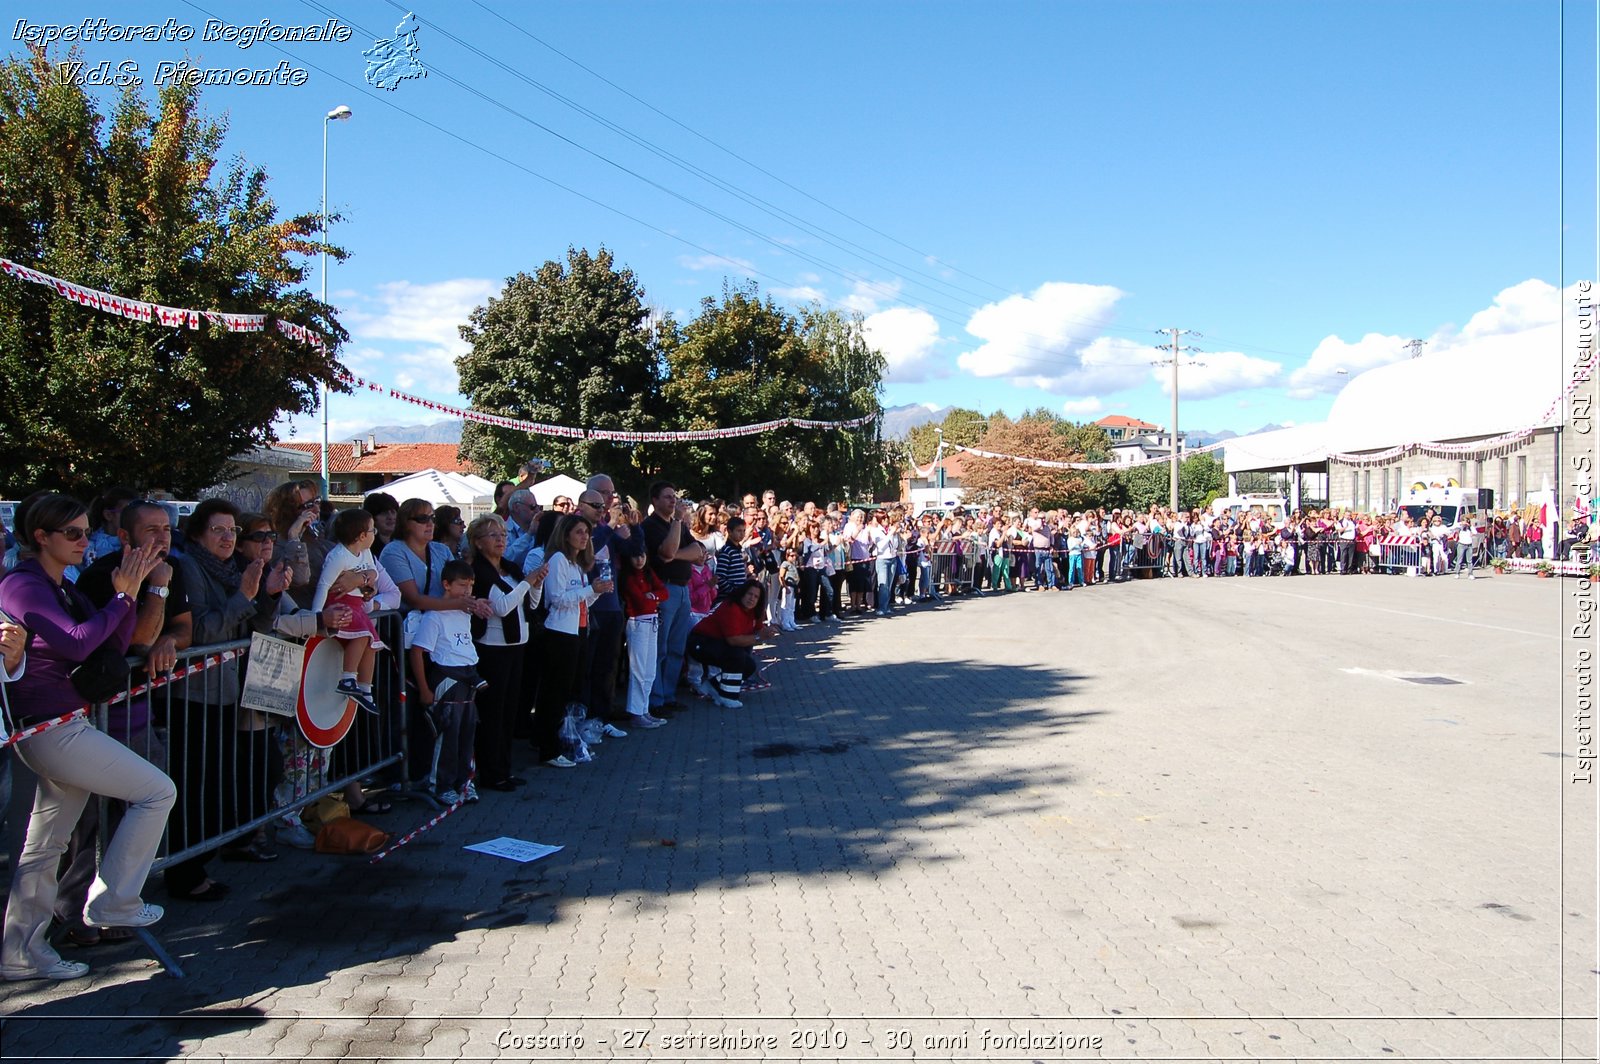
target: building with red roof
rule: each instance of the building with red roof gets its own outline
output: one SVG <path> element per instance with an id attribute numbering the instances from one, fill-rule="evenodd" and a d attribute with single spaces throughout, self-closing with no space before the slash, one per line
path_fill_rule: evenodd
<path id="1" fill-rule="evenodd" d="M 476 466 L 460 458 L 458 445 L 454 443 L 378 443 L 370 436 L 365 440 L 331 443 L 329 447 L 329 496 L 360 496 L 407 475 L 431 469 L 443 472 L 478 474 Z M 305 469 L 314 476 L 321 476 L 321 443 L 288 442 L 276 444 L 276 448 L 296 451 L 306 456 Z"/>

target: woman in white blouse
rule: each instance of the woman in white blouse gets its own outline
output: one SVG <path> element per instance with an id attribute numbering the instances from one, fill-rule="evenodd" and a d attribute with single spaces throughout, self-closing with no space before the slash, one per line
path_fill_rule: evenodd
<path id="1" fill-rule="evenodd" d="M 587 637 L 588 611 L 596 600 L 615 586 L 612 580 L 589 582 L 589 573 L 594 567 L 594 555 L 590 540 L 592 527 L 588 519 L 579 514 L 564 515 L 556 525 L 547 544 L 544 601 L 547 609 L 538 699 L 534 716 L 535 739 L 539 745 L 541 760 L 552 767 L 567 768 L 574 764 L 562 751 L 558 735 L 567 704 L 577 695 L 578 668 L 583 656 L 583 640 Z"/>
<path id="2" fill-rule="evenodd" d="M 518 693 L 522 686 L 522 663 L 529 634 L 530 610 L 537 605 L 546 573 L 542 567 L 524 575 L 504 557 L 508 536 L 504 520 L 491 513 L 473 520 L 467 531 L 467 558 L 474 570 L 473 598 L 489 602 L 489 617 L 474 616 L 471 627 L 479 658 L 478 671 L 487 686 L 479 692 L 477 703 L 479 721 L 475 739 L 477 774 L 486 789 L 509 792 L 527 782 L 511 772 L 510 754 Z"/>

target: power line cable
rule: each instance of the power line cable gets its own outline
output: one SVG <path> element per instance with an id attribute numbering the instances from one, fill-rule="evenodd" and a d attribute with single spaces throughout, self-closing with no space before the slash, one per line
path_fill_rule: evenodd
<path id="1" fill-rule="evenodd" d="M 981 300 L 987 299 L 982 294 L 875 251 L 815 222 L 810 221 L 750 192 L 640 135 L 532 77 L 522 70 L 497 58 L 486 51 L 435 22 L 413 15 L 422 24 L 556 101 L 673 165 L 777 219 L 796 226 L 817 239 L 839 249 L 860 254 L 891 270 L 912 274 L 942 287 Z M 396 0 L 385 0 L 398 11 L 408 10 Z"/>
<path id="2" fill-rule="evenodd" d="M 265 42 L 279 52 L 360 93 L 446 136 L 574 196 L 644 228 L 781 286 L 788 285 L 788 281 L 654 224 L 570 186 L 422 116 L 359 84 L 337 75 L 274 42 Z M 442 78 L 485 101 L 517 115 L 562 140 L 623 170 L 631 175 L 739 228 L 794 254 L 794 250 L 652 181 L 548 128 L 484 93 L 431 66 L 430 70 L 439 73 Z M 1030 357 L 1012 354 L 1013 361 L 1038 365 L 1063 367 L 1090 372 L 1101 366 L 1134 366 L 1140 362 L 1113 360 L 1086 364 L 1080 360 Z M 880 283 L 861 278 L 805 254 L 795 255 L 848 279 L 855 278 L 870 286 L 882 287 Z M 956 328 L 964 328 L 964 322 L 939 315 L 903 300 L 889 299 L 893 303 L 923 312 Z M 309 0 L 305 0 L 309 6 L 320 9 L 366 34 L 372 32 Z M 824 298 L 817 301 L 842 311 L 852 311 L 856 309 L 837 301 Z M 193 0 L 184 0 L 186 5 L 212 18 L 218 17 Z M 1052 349 L 1026 343 L 1019 345 L 1027 349 L 1048 353 Z M 1102 322 L 1076 322 L 1096 327 L 1127 328 Z M 1021 371 L 993 375 L 999 377 L 1015 377 L 1027 375 Z M 1038 338 L 1039 333 L 1023 333 Z"/>
<path id="3" fill-rule="evenodd" d="M 760 165 L 645 100 L 624 87 L 584 64 L 478 0 L 470 0 L 473 4 L 564 60 L 587 73 L 656 114 L 727 155 L 843 218 L 923 258 L 1009 295 L 1011 289 L 959 268 L 911 245 L 827 202 Z"/>

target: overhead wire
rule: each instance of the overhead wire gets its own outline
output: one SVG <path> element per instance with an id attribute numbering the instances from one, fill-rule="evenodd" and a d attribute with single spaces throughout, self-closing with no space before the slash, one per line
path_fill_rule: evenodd
<path id="1" fill-rule="evenodd" d="M 297 55 L 275 42 L 265 42 L 280 52 L 309 66 L 331 79 L 363 93 L 366 97 L 383 102 L 387 107 L 459 142 L 578 198 L 612 213 L 617 216 L 732 266 L 763 278 L 780 286 L 789 285 L 789 281 L 756 267 L 752 264 L 732 257 L 675 233 L 566 184 L 426 118 L 359 84 L 342 77 Z M 846 279 L 855 281 L 871 290 L 885 291 L 888 285 L 864 277 L 777 240 L 688 197 L 566 136 L 484 92 L 439 69 L 435 64 L 429 64 L 429 71 L 438 73 L 441 78 L 480 99 L 523 120 L 567 144 L 612 166 L 634 178 L 710 215 L 750 235 L 773 245 L 783 252 L 794 256 Z M 1114 360 L 1085 364 L 1079 359 L 1043 358 L 1011 354 L 1011 359 L 1016 362 L 1047 366 L 1058 366 L 1081 371 L 1091 371 L 1100 366 L 1137 366 L 1141 360 Z M 966 323 L 956 319 L 939 315 L 908 301 L 885 294 L 884 301 L 893 303 L 912 309 L 919 309 L 933 317 L 957 328 L 964 328 Z M 313 0 L 302 0 L 309 6 L 367 33 L 371 32 L 328 7 Z M 1119 326 L 1111 322 L 1062 319 L 1071 323 L 1143 334 L 1144 330 L 1126 326 Z M 486 54 L 437 27 L 432 27 L 484 58 L 491 59 Z M 856 309 L 847 304 L 824 297 L 817 301 L 845 311 Z M 211 17 L 217 17 L 193 0 L 183 0 L 187 5 Z M 1026 343 L 1019 345 L 1029 350 L 1050 354 L 1053 349 Z M 913 251 L 918 250 L 885 234 L 879 234 Z M 1027 374 L 1019 370 L 994 376 L 1022 376 Z M 942 304 L 932 304 L 942 310 L 951 311 L 955 310 Z M 793 186 L 774 175 L 775 179 L 789 187 Z M 879 232 L 870 226 L 857 222 L 873 232 Z M 796 188 L 797 192 L 815 200 L 802 190 Z M 695 133 L 726 152 L 708 138 Z M 597 121 L 610 125 L 606 120 L 596 117 Z M 1041 338 L 1040 334 L 1028 333 L 1026 335 Z M 537 42 L 549 48 L 543 40 Z"/>
<path id="2" fill-rule="evenodd" d="M 623 172 L 785 252 L 837 275 L 882 290 L 883 285 L 779 241 L 655 181 L 589 147 L 585 146 L 430 63 L 428 69 L 444 80 Z M 495 157 L 627 219 L 780 285 L 788 285 L 788 281 L 663 229 L 529 168 L 513 162 L 503 155 L 449 130 L 453 138 L 476 147 Z M 367 92 L 363 88 L 312 63 L 307 63 L 314 69 L 373 98 L 438 130 L 444 129 L 384 97 Z M 966 323 L 958 318 L 937 314 L 922 305 L 885 293 L 882 300 L 910 309 L 918 309 L 953 327 L 964 328 Z M 1079 360 L 1018 355 L 1012 354 L 1012 360 L 1038 365 L 1076 369 L 1088 369 Z M 305 5 L 331 18 L 337 18 L 369 36 L 372 31 L 317 0 L 301 0 Z M 1062 319 L 1067 322 L 1098 328 L 1116 329 L 1141 334 L 1146 330 L 1104 322 Z M 854 309 L 848 304 L 825 298 L 819 301 L 845 311 Z M 1052 349 L 1023 342 L 1024 349 L 1050 354 Z M 943 304 L 923 301 L 949 313 L 962 313 Z M 270 41 L 280 51 L 304 62 L 302 58 Z M 1122 364 L 1135 365 L 1134 361 L 1124 363 L 1108 361 L 1096 365 Z M 191 6 L 203 11 L 193 0 L 184 0 Z M 1017 373 L 993 376 L 1021 376 Z M 1041 334 L 1025 333 L 1036 338 Z"/>
<path id="3" fill-rule="evenodd" d="M 469 0 L 476 6 L 554 54 L 656 114 L 727 155 L 841 217 L 923 258 L 1009 295 L 1011 289 L 948 263 L 881 230 L 805 190 L 645 100 L 621 85 L 562 51 L 479 0 Z"/>

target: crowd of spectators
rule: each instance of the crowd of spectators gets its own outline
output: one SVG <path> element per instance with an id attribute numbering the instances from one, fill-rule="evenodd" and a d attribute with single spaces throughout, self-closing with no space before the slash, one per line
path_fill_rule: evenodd
<path id="1" fill-rule="evenodd" d="M 697 697 L 730 709 L 771 686 L 755 648 L 803 625 L 828 626 L 966 592 L 1063 591 L 1139 578 L 1352 574 L 1389 567 L 1385 544 L 1414 543 L 1416 570 L 1467 574 L 1490 557 L 1539 556 L 1546 531 L 1528 514 L 1409 517 L 1311 509 L 1276 520 L 1269 512 L 962 509 L 913 515 L 900 508 L 779 501 L 775 491 L 690 503 L 666 480 L 651 484 L 643 505 L 619 495 L 609 475 L 595 474 L 578 496 L 542 510 L 527 487 L 502 481 L 492 511 L 466 522 L 459 508 L 374 493 L 360 507 L 332 513 L 313 480 L 280 484 L 255 513 L 209 498 L 177 529 L 165 505 L 113 488 L 86 507 L 63 495 L 36 494 L 19 506 L 11 570 L 0 584 L 0 633 L 9 729 L 49 722 L 85 702 L 78 675 L 109 651 L 160 677 L 196 648 L 272 633 L 301 640 L 320 633 L 340 639 L 344 658 L 337 694 L 376 714 L 411 714 L 392 725 L 411 736 L 408 784 L 453 808 L 525 786 L 519 763 L 570 771 L 592 757 L 591 745 L 662 727 Z M 162 917 L 140 894 L 164 833 L 166 898 L 195 904 L 225 900 L 229 886 L 211 875 L 211 860 L 272 862 L 283 845 L 309 849 L 315 840 L 298 814 L 330 754 L 295 741 L 294 724 L 240 706 L 241 668 L 211 670 L 184 684 L 182 700 L 129 697 L 109 707 L 103 732 L 79 717 L 0 750 L 25 760 L 40 782 L 0 941 L 0 978 L 77 978 L 87 966 L 61 958 L 54 944 L 92 945 Z M 390 792 L 352 780 L 343 795 L 352 814 L 377 817 L 393 809 Z M 381 704 L 372 686 L 377 655 L 393 655 L 410 697 Z M 97 854 L 98 816 L 90 792 L 113 797 L 111 846 Z M 385 642 L 371 618 L 387 610 L 403 618 Z"/>

